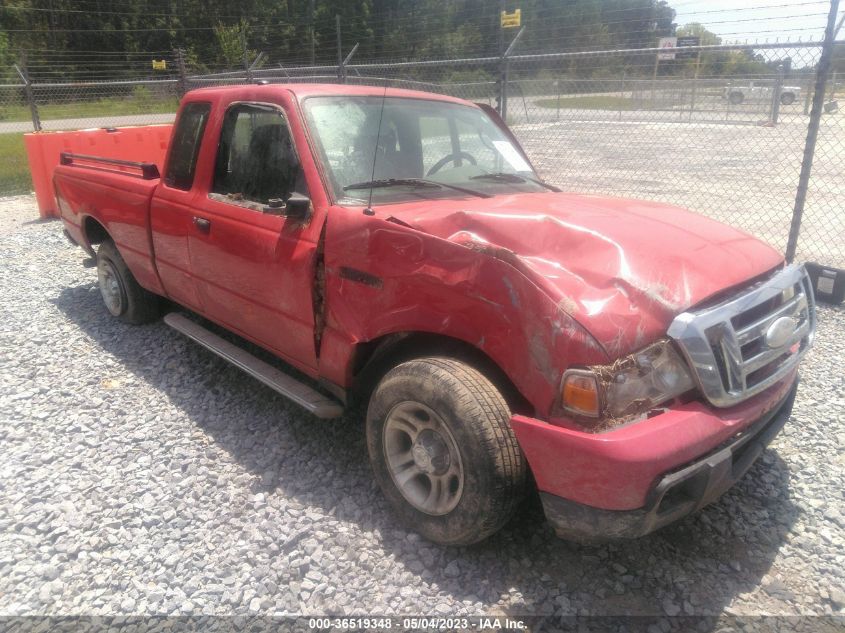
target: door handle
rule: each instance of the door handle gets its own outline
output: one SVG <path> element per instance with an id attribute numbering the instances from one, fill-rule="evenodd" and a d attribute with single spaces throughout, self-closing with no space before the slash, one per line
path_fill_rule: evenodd
<path id="1" fill-rule="evenodd" d="M 203 233 L 207 233 L 210 231 L 211 223 L 208 219 L 200 217 L 193 217 L 193 222 L 195 226 L 199 231 Z"/>

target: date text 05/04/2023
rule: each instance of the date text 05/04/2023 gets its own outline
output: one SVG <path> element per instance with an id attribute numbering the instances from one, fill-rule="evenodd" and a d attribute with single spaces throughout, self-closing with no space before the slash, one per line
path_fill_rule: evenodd
<path id="1" fill-rule="evenodd" d="M 485 631 L 496 630 L 519 631 L 526 630 L 526 625 L 523 620 L 500 617 L 453 618 L 423 617 L 398 618 L 384 617 L 347 617 L 339 618 L 325 617 L 309 618 L 308 625 L 310 629 L 371 630 L 390 630 L 395 628 L 405 630 L 462 630 Z"/>

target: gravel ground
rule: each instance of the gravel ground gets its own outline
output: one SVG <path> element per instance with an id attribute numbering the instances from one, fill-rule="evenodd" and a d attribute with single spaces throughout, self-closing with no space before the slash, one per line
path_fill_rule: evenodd
<path id="1" fill-rule="evenodd" d="M 659 533 L 631 542 L 586 548 L 556 539 L 536 506 L 529 503 L 503 532 L 477 546 L 449 550 L 427 543 L 396 523 L 370 476 L 360 415 L 329 422 L 313 418 L 160 323 L 143 327 L 127 326 L 107 315 L 97 291 L 94 271 L 81 266 L 82 252 L 64 241 L 59 222 L 30 222 L 36 215 L 32 197 L 0 200 L 0 252 L 2 256 L 0 448 L 0 615 L 229 614 L 425 614 L 778 615 L 842 614 L 845 607 L 845 523 L 843 449 L 845 425 L 845 310 L 821 306 L 818 343 L 806 363 L 794 419 L 746 477 L 719 502 Z"/>

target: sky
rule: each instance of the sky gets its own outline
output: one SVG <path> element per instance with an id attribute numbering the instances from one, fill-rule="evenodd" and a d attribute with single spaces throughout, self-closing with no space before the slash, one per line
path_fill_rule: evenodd
<path id="1" fill-rule="evenodd" d="M 830 4 L 829 0 L 670 0 L 669 4 L 677 11 L 676 23 L 680 26 L 693 22 L 700 22 L 709 30 L 722 37 L 725 42 L 783 41 L 820 41 L 823 37 Z"/>

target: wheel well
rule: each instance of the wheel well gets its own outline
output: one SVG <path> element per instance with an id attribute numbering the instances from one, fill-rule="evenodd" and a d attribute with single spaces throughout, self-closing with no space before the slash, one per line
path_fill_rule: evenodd
<path id="1" fill-rule="evenodd" d="M 110 237 L 104 226 L 94 218 L 89 216 L 85 218 L 83 225 L 83 232 L 86 242 L 90 245 L 99 244 L 108 239 L 110 239 Z"/>
<path id="2" fill-rule="evenodd" d="M 365 403 L 380 380 L 390 369 L 405 361 L 425 356 L 447 356 L 465 362 L 485 375 L 499 389 L 513 412 L 533 414 L 533 408 L 500 367 L 482 350 L 462 340 L 443 335 L 421 332 L 405 332 L 392 334 L 358 345 L 354 356 L 353 373 L 353 388 L 350 395 L 356 403 Z"/>

